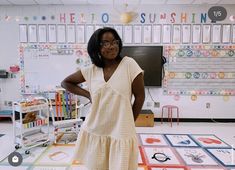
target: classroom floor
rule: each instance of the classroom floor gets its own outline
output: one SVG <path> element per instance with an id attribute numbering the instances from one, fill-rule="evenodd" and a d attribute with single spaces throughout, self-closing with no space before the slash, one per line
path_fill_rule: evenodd
<path id="1" fill-rule="evenodd" d="M 139 165 L 139 170 L 198 170 L 202 169 L 209 170 L 235 170 L 235 151 L 229 147 L 235 148 L 235 123 L 180 123 L 178 126 L 175 122 L 171 128 L 169 123 L 165 122 L 162 124 L 159 122 L 155 122 L 155 127 L 136 127 L 137 130 L 140 148 Z M 73 149 L 75 141 L 65 144 L 63 137 L 68 138 L 63 135 L 58 145 L 50 145 L 47 147 L 39 147 L 32 149 L 30 155 L 25 155 L 23 150 L 19 149 L 18 152 L 22 153 L 24 160 L 21 166 L 14 168 L 10 166 L 6 157 L 8 153 L 9 155 L 14 149 L 11 120 L 0 120 L 0 134 L 5 134 L 0 137 L 0 169 L 42 169 L 46 170 L 53 169 L 58 170 L 63 169 L 67 170 L 71 169 L 86 170 L 85 166 L 75 163 L 71 164 L 71 158 L 73 153 Z M 160 162 L 153 159 L 154 153 L 165 153 L 166 155 L 160 155 L 160 157 L 155 156 L 156 159 L 164 159 L 164 156 L 171 158 L 166 162 Z M 189 145 L 184 147 L 185 144 Z M 204 140 L 205 143 L 201 142 Z"/>

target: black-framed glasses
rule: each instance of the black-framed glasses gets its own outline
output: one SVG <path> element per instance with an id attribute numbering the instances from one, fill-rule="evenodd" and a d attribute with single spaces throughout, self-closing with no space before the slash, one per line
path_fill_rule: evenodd
<path id="1" fill-rule="evenodd" d="M 119 40 L 113 40 L 112 42 L 108 41 L 102 41 L 100 44 L 101 46 L 105 48 L 109 48 L 111 45 L 114 46 L 119 46 L 119 42 L 120 44 Z"/>

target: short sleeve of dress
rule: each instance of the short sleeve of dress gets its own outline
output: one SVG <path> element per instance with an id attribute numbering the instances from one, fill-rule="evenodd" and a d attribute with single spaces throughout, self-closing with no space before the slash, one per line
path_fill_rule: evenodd
<path id="1" fill-rule="evenodd" d="M 131 82 L 133 82 L 133 81 L 136 77 L 138 75 L 143 72 L 144 72 L 138 64 L 134 59 L 129 57 L 129 67 Z"/>
<path id="2" fill-rule="evenodd" d="M 89 75 L 89 67 L 83 67 L 82 69 L 81 67 L 81 72 L 85 80 L 87 81 L 89 76 L 88 73 Z"/>
<path id="3" fill-rule="evenodd" d="M 89 87 L 91 82 L 92 71 L 93 65 L 91 66 L 81 68 L 81 72 L 83 76 L 86 81 L 86 82 L 88 85 Z"/>

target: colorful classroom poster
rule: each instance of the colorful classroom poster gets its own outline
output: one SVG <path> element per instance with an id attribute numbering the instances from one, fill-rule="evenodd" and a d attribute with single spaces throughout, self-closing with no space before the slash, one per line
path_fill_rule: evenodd
<path id="1" fill-rule="evenodd" d="M 190 135 L 197 143 L 203 147 L 208 148 L 231 148 L 231 146 L 230 146 L 220 139 L 214 135 L 206 134 L 204 135 Z"/>
<path id="2" fill-rule="evenodd" d="M 165 140 L 163 135 L 153 134 L 139 134 L 140 140 L 143 146 L 166 146 L 169 145 L 165 142 L 167 141 Z"/>
<path id="3" fill-rule="evenodd" d="M 164 147 L 143 147 L 145 155 L 146 155 L 147 160 L 147 164 L 154 165 L 181 165 L 180 161 L 178 160 L 176 156 L 170 148 Z"/>
<path id="4" fill-rule="evenodd" d="M 213 159 L 201 148 L 176 148 L 177 151 L 180 155 L 184 161 L 186 165 L 217 165 L 217 164 L 214 159 Z"/>
<path id="5" fill-rule="evenodd" d="M 235 167 L 235 150 L 233 149 L 217 148 L 210 148 L 212 149 L 207 149 L 209 153 L 210 152 L 222 165 L 227 166 L 231 166 Z"/>
<path id="6" fill-rule="evenodd" d="M 184 147 L 195 147 L 199 146 L 187 135 L 181 134 L 169 134 L 165 135 L 165 136 L 168 140 L 171 145 L 177 147 L 181 146 Z"/>

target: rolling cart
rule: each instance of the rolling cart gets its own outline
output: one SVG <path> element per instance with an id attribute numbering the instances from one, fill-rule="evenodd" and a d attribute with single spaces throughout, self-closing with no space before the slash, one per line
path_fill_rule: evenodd
<path id="1" fill-rule="evenodd" d="M 17 149 L 21 148 L 25 150 L 25 154 L 29 154 L 31 148 L 35 147 L 40 145 L 47 146 L 47 145 L 49 141 L 49 108 L 47 99 L 46 99 L 42 97 L 33 97 L 35 98 L 28 99 L 24 101 L 18 102 L 14 102 L 13 107 L 13 131 L 15 147 Z"/>

